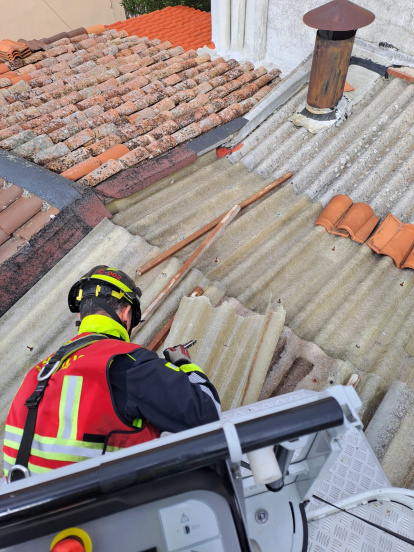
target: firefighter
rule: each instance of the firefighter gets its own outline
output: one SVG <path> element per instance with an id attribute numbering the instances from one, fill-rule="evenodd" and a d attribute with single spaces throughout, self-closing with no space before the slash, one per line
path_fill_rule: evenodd
<path id="1" fill-rule="evenodd" d="M 4 470 L 9 480 L 16 480 L 28 475 L 40 473 L 157 438 L 162 431 L 177 432 L 218 420 L 220 413 L 220 401 L 216 390 L 201 369 L 192 363 L 187 349 L 180 345 L 164 350 L 165 359 L 160 359 L 156 353 L 130 342 L 130 331 L 140 322 L 140 289 L 135 287 L 133 280 L 119 269 L 97 265 L 72 286 L 68 296 L 70 311 L 80 313 L 79 334 L 47 359 L 34 366 L 27 374 L 13 401 L 7 418 L 4 446 Z"/>

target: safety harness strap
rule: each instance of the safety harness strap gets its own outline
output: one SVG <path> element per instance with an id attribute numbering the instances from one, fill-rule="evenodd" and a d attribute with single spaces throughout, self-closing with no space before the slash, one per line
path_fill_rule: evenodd
<path id="1" fill-rule="evenodd" d="M 63 362 L 75 352 L 86 347 L 95 342 L 108 338 L 108 336 L 101 334 L 93 334 L 65 344 L 54 353 L 47 363 L 42 369 L 38 376 L 38 383 L 32 395 L 26 400 L 25 405 L 28 410 L 22 437 L 15 464 L 16 468 L 20 467 L 27 468 L 34 436 L 39 404 L 43 396 L 51 377 L 61 366 Z M 14 469 L 10 476 L 10 481 L 15 481 L 24 478 L 26 473 L 24 470 Z"/>

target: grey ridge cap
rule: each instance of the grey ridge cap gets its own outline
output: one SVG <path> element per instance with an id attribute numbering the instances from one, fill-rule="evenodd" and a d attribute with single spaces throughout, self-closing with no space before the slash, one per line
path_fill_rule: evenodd
<path id="1" fill-rule="evenodd" d="M 20 158 L 4 150 L 0 150 L 0 177 L 11 183 L 15 184 L 25 189 L 51 204 L 60 210 L 72 203 L 76 200 L 82 197 L 71 185 L 69 180 L 46 169 L 28 161 Z"/>
<path id="2" fill-rule="evenodd" d="M 285 103 L 295 94 L 296 94 L 309 79 L 312 61 L 312 53 L 295 69 L 269 94 L 256 106 L 243 117 L 249 121 L 240 131 L 233 135 L 229 144 L 234 145 L 238 143 L 242 140 L 254 130 L 268 117 L 278 108 Z"/>
<path id="3" fill-rule="evenodd" d="M 356 37 L 352 54 L 370 59 L 375 62 L 388 66 L 397 65 L 408 67 L 414 67 L 414 56 L 409 55 L 392 48 L 380 47 L 364 40 L 358 37 Z"/>

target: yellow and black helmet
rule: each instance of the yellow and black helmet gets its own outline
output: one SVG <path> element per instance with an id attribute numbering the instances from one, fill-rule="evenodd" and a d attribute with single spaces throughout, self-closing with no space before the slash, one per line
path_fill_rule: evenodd
<path id="1" fill-rule="evenodd" d="M 119 318 L 114 310 L 108 306 L 105 299 L 113 296 L 120 300 L 125 298 L 131 305 L 132 318 L 131 323 L 131 328 L 135 327 L 140 321 L 141 317 L 140 301 L 141 293 L 140 288 L 136 287 L 134 282 L 129 276 L 119 269 L 109 267 L 105 265 L 99 265 L 92 269 L 73 285 L 68 294 L 68 303 L 70 311 L 75 313 L 80 312 L 80 303 L 85 297 L 94 298 L 98 306 L 104 309 L 113 318 L 118 322 L 120 322 Z"/>

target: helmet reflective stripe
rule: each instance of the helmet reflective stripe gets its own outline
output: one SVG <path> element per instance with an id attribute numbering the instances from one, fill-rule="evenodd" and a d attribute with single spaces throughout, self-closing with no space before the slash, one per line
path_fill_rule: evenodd
<path id="1" fill-rule="evenodd" d="M 96 274 L 94 274 L 89 278 L 105 281 L 116 287 L 117 287 L 127 293 L 133 293 L 134 291 L 120 281 L 112 277 L 111 277 L 104 275 Z"/>

